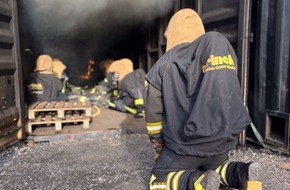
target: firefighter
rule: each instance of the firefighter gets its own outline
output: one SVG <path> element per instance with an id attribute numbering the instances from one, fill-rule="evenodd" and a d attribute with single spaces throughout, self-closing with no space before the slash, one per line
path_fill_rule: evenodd
<path id="1" fill-rule="evenodd" d="M 47 55 L 40 55 L 37 59 L 36 63 L 36 67 L 33 73 L 30 74 L 28 81 L 29 101 L 30 103 L 34 102 L 49 101 L 54 101 L 59 100 L 59 96 L 58 96 L 62 88 L 62 83 L 60 79 L 56 77 L 53 73 L 53 62 L 51 56 Z"/>
<path id="2" fill-rule="evenodd" d="M 119 82 L 119 75 L 116 71 L 112 76 L 112 81 L 113 97 L 109 105 L 110 107 L 122 112 L 128 112 L 134 114 L 135 119 L 136 118 L 140 118 L 144 117 L 144 106 L 145 84 L 145 72 L 143 69 L 139 68 L 128 74 Z"/>
<path id="3" fill-rule="evenodd" d="M 234 50 L 226 38 L 218 32 L 210 32 L 206 33 L 201 19 L 196 12 L 191 9 L 182 9 L 173 15 L 166 29 L 165 36 L 167 40 L 166 53 L 155 63 L 146 76 L 148 83 L 148 89 L 145 109 L 146 113 L 146 124 L 149 137 L 156 151 L 156 161 L 151 174 L 149 186 L 151 190 L 155 189 L 204 190 L 216 190 L 224 186 L 244 190 L 262 190 L 261 173 L 261 166 L 257 163 L 232 162 L 228 161 L 228 151 L 235 148 L 238 142 L 238 135 L 252 122 L 243 104 L 237 72 L 237 60 Z"/>
<path id="4" fill-rule="evenodd" d="M 99 67 L 101 70 L 104 76 L 106 76 L 106 75 L 109 70 L 109 68 L 115 60 L 111 59 L 104 59 L 106 60 L 102 60 L 99 64 Z"/>
<path id="5" fill-rule="evenodd" d="M 121 58 L 123 59 L 116 60 L 110 63 L 109 61 L 107 64 L 106 69 L 106 73 L 115 73 L 117 72 L 119 76 L 119 81 L 121 82 L 124 77 L 128 74 L 132 72 L 133 72 L 133 63 L 130 59 L 126 58 Z"/>
<path id="6" fill-rule="evenodd" d="M 117 110 L 123 112 L 128 112 L 134 114 L 134 117 L 139 118 L 144 117 L 144 106 L 145 84 L 145 71 L 142 69 L 133 70 L 133 62 L 127 58 L 123 58 L 118 60 L 113 60 L 109 59 L 105 60 L 100 63 L 100 67 L 105 75 L 105 79 L 99 83 L 99 86 L 103 86 L 106 94 L 111 94 L 109 103 L 109 107 Z"/>
<path id="7" fill-rule="evenodd" d="M 68 85 L 68 81 L 69 79 L 65 72 L 66 68 L 62 61 L 57 58 L 53 58 L 53 73 L 57 78 L 61 80 L 62 84 L 62 88 L 58 95 L 59 97 L 59 99 L 66 100 L 67 98 L 66 99 Z"/>
<path id="8" fill-rule="evenodd" d="M 105 77 L 103 81 L 99 82 L 98 86 L 101 87 L 102 91 L 107 94 L 111 94 L 112 101 L 118 97 L 119 95 L 119 84 L 126 75 L 132 72 L 133 72 L 133 63 L 130 59 L 126 58 L 121 58 L 123 59 L 115 60 L 109 59 L 101 61 L 99 65 Z M 115 107 L 115 106 L 116 105 L 112 106 Z"/>

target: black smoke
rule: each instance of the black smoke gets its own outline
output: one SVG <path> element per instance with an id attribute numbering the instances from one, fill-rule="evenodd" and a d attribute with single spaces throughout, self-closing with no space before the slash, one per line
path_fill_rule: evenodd
<path id="1" fill-rule="evenodd" d="M 122 44 L 132 43 L 138 40 L 138 35 L 132 33 L 132 32 L 142 33 L 156 18 L 166 15 L 172 8 L 173 4 L 173 0 L 24 0 L 20 1 L 22 12 L 22 16 L 26 23 L 24 26 L 29 36 L 29 45 L 35 55 L 43 53 L 49 54 L 62 60 L 67 65 L 69 74 L 74 77 L 79 75 L 85 72 L 88 59 L 93 58 L 97 62 L 102 59 L 111 58 L 105 56 L 111 56 L 107 52 L 113 51 L 117 51 L 122 48 Z M 137 39 L 129 40 L 132 36 Z M 118 46 L 115 44 L 121 44 Z"/>

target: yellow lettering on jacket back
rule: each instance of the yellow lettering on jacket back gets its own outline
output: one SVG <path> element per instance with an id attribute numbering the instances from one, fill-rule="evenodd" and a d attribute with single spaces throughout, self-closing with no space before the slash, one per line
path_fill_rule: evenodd
<path id="1" fill-rule="evenodd" d="M 230 54 L 225 56 L 220 56 L 210 55 L 206 63 L 202 68 L 203 73 L 204 73 L 217 70 L 223 69 L 236 70 L 234 61 L 231 55 Z"/>

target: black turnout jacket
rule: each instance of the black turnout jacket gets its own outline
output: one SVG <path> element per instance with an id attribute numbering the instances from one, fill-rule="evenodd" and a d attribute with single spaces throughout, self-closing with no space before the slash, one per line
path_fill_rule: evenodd
<path id="1" fill-rule="evenodd" d="M 239 81 L 237 75 L 237 59 L 234 51 L 231 45 L 228 41 L 222 34 L 215 32 L 208 32 L 203 35 L 191 43 L 184 43 L 176 46 L 164 54 L 149 71 L 146 76 L 149 86 L 146 103 L 146 120 L 148 133 L 151 138 L 163 138 L 165 146 L 169 149 L 181 155 L 209 156 L 225 153 L 237 145 L 237 136 L 252 122 L 243 103 Z"/>

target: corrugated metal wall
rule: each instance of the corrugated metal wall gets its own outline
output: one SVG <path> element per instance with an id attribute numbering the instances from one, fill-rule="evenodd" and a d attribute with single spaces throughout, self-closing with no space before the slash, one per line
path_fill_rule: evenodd
<path id="1" fill-rule="evenodd" d="M 253 15 L 252 30 L 254 34 L 254 42 L 251 47 L 249 96 L 249 109 L 254 123 L 268 144 L 275 148 L 278 147 L 289 151 L 289 128 L 290 98 L 289 87 L 290 89 L 290 62 L 289 57 L 290 51 L 289 47 L 290 41 L 290 0 L 281 0 L 277 1 L 273 0 L 253 1 Z"/>
<path id="2" fill-rule="evenodd" d="M 6 145 L 11 143 L 19 138 L 18 133 L 22 126 L 22 121 L 19 120 L 20 114 L 19 113 L 21 101 L 21 96 L 22 92 L 20 88 L 22 79 L 18 72 L 22 72 L 19 68 L 17 54 L 18 50 L 16 42 L 18 38 L 17 36 L 18 32 L 17 23 L 17 15 L 16 0 L 1 0 L 0 3 L 0 149 Z"/>

